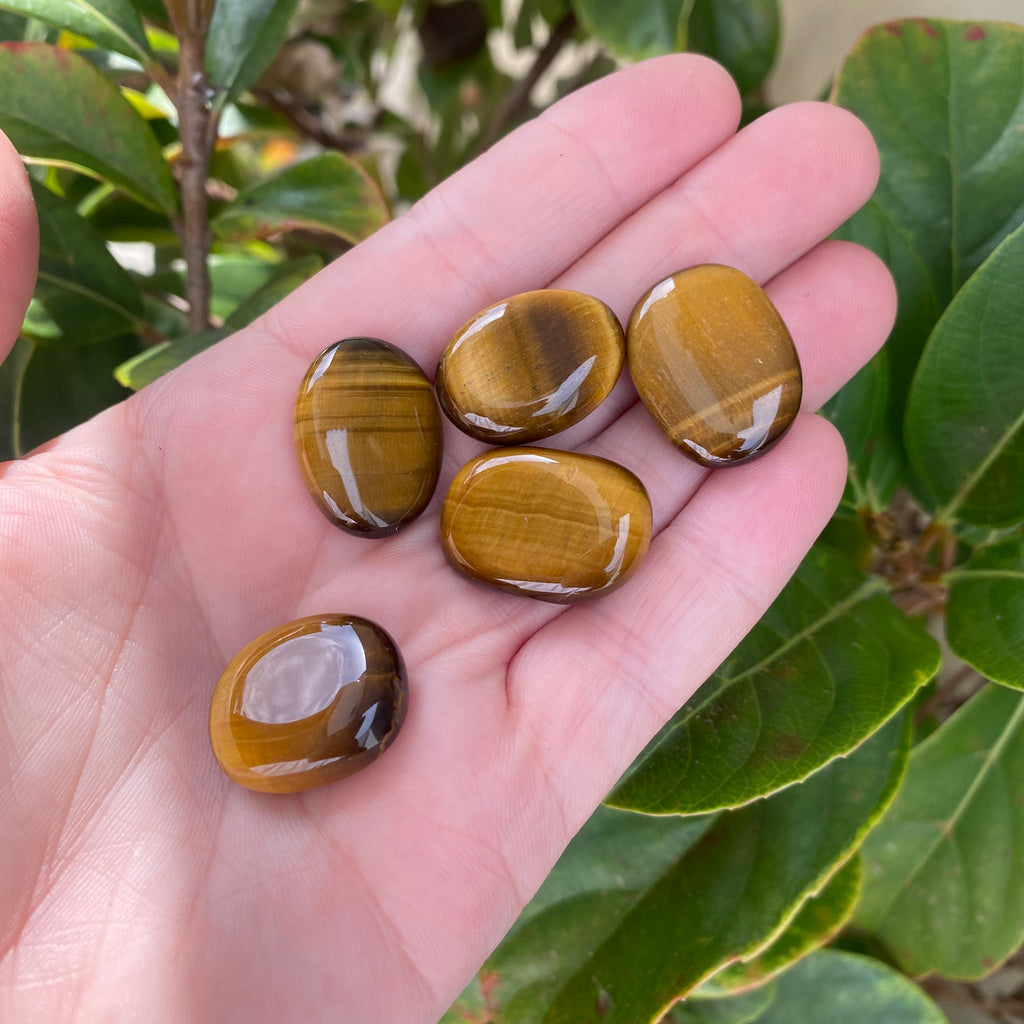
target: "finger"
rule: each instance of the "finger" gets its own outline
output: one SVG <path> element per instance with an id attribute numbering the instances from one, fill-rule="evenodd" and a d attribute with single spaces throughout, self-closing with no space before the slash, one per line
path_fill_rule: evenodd
<path id="1" fill-rule="evenodd" d="M 28 177 L 19 155 L 4 134 L 0 133 L 0 278 L 3 300 L 0 304 L 0 361 L 5 357 L 16 339 L 33 292 L 38 264 L 38 225 Z"/>
<path id="2" fill-rule="evenodd" d="M 895 289 L 887 269 L 875 255 L 852 243 L 829 241 L 817 247 L 767 284 L 765 289 L 789 327 L 802 365 L 804 381 L 803 408 L 814 412 L 880 348 L 891 330 L 896 308 Z M 634 399 L 630 407 L 584 450 L 625 465 L 643 480 L 653 502 L 656 531 L 672 520 L 706 478 L 709 472 L 680 454 L 640 402 Z"/>
<path id="3" fill-rule="evenodd" d="M 712 474 L 678 517 L 656 538 L 638 575 L 625 588 L 591 604 L 577 606 L 545 627 L 516 657 L 506 678 L 509 709 L 530 749 L 545 760 L 539 769 L 558 785 L 571 818 L 582 820 L 663 723 L 715 669 L 754 624 L 783 587 L 837 505 L 845 483 L 845 451 L 836 430 L 816 416 L 800 414 L 786 442 L 751 464 Z"/>

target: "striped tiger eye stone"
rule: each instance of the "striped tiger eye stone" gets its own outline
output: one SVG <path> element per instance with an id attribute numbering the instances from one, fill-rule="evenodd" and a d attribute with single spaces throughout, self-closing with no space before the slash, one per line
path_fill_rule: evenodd
<path id="1" fill-rule="evenodd" d="M 585 417 L 607 397 L 621 372 L 625 357 L 624 333 L 613 311 L 596 298 L 566 289 L 525 292 L 485 309 L 457 332 L 441 356 L 436 375 L 437 396 L 446 415 L 465 433 L 491 444 L 520 444 L 544 438 L 565 429 Z"/>
<path id="2" fill-rule="evenodd" d="M 601 458 L 543 448 L 520 447 L 487 451 L 470 461 L 454 478 L 442 508 L 441 541 L 447 560 L 460 574 L 496 589 L 558 603 L 573 603 L 607 593 L 622 585 L 638 567 L 650 544 L 653 511 L 641 480 L 620 465 Z"/>
<path id="3" fill-rule="evenodd" d="M 799 360 L 788 329 L 767 295 L 753 280 L 734 268 L 711 264 L 684 269 L 654 286 L 638 301 L 627 328 L 627 352 L 632 377 L 641 399 L 675 445 L 697 462 L 708 467 L 736 465 L 764 453 L 778 441 L 796 417 L 803 391 Z"/>
<path id="4" fill-rule="evenodd" d="M 393 742 L 405 717 L 409 690 L 403 660 L 393 639 L 379 625 L 358 616 L 333 614 L 307 617 L 271 630 L 249 643 L 232 660 L 217 683 L 211 703 L 209 724 L 212 749 L 221 768 L 234 782 L 256 791 L 282 793 L 308 789 L 355 773 L 373 762 Z"/>
<path id="5" fill-rule="evenodd" d="M 325 350 L 310 367 L 301 386 L 295 408 L 294 433 L 299 463 L 308 488 L 319 507 L 332 522 L 354 535 L 372 538 L 390 535 L 420 514 L 429 504 L 439 477 L 442 453 L 442 422 L 432 387 L 417 362 L 396 347 L 381 340 L 358 337 L 341 340 Z"/>

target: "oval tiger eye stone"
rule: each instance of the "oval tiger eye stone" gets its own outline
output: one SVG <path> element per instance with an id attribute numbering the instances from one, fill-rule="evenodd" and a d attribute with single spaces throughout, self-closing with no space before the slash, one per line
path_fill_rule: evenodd
<path id="1" fill-rule="evenodd" d="M 232 780 L 251 790 L 282 793 L 308 789 L 355 773 L 375 760 L 394 740 L 407 712 L 408 688 L 404 664 L 396 644 L 384 630 L 367 619 L 349 615 L 321 615 L 300 619 L 263 634 L 243 648 L 228 665 L 215 688 L 210 711 L 210 740 L 219 765 Z"/>
<path id="2" fill-rule="evenodd" d="M 790 426 L 801 404 L 802 380 L 799 360 L 788 329 L 767 295 L 753 280 L 734 268 L 709 263 L 684 270 L 658 283 L 641 298 L 632 315 L 627 330 L 628 361 L 636 389 L 652 415 L 676 446 L 703 466 L 718 467 L 741 463 L 766 452 Z"/>
<path id="3" fill-rule="evenodd" d="M 456 333 L 441 356 L 436 375 L 437 394 L 444 413 L 465 433 L 492 444 L 518 444 L 538 440 L 564 430 L 590 413 L 608 396 L 620 373 L 626 356 L 623 330 L 611 309 L 594 297 L 568 290 L 542 290 L 520 294 L 485 309 Z"/>
<path id="4" fill-rule="evenodd" d="M 648 549 L 652 530 L 652 514 L 649 498 L 641 481 L 625 468 L 607 460 L 577 453 L 525 447 L 488 451 L 471 460 L 455 477 L 443 505 L 441 523 L 442 548 L 451 565 L 465 576 L 498 589 L 558 603 L 576 602 L 606 593 L 625 583 Z"/>
<path id="5" fill-rule="evenodd" d="M 294 432 L 300 466 L 309 491 L 325 515 L 335 524 L 356 535 L 373 538 L 392 534 L 425 510 L 436 487 L 442 459 L 442 423 L 432 386 L 417 363 L 398 348 L 381 340 L 357 337 L 340 340 L 320 354 L 310 367 L 301 386 L 295 408 Z"/>

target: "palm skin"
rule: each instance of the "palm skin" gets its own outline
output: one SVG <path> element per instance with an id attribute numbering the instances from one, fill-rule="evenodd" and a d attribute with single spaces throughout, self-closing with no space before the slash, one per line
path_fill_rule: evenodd
<path id="1" fill-rule="evenodd" d="M 569 840 L 633 757 L 760 616 L 830 515 L 842 490 L 846 457 L 832 428 L 807 412 L 773 451 L 748 466 L 707 475 L 664 440 L 624 379 L 606 405 L 551 444 L 610 457 L 636 471 L 651 493 L 657 534 L 645 564 L 630 584 L 601 600 L 566 608 L 478 589 L 447 568 L 437 539 L 440 492 L 479 445 L 449 429 L 440 491 L 424 517 L 394 538 L 370 542 L 344 536 L 316 511 L 298 474 L 291 434 L 291 405 L 308 362 L 337 337 L 361 334 L 395 341 L 430 371 L 448 336 L 481 307 L 519 291 L 556 284 L 600 296 L 625 320 L 634 300 L 657 279 L 693 262 L 729 262 L 766 284 L 793 332 L 805 371 L 805 409 L 818 408 L 881 344 L 895 315 L 892 285 L 880 262 L 856 246 L 820 241 L 869 196 L 878 160 L 866 130 L 847 113 L 812 103 L 782 109 L 735 136 L 740 100 L 722 69 L 702 58 L 675 55 L 629 69 L 576 94 L 513 135 L 246 330 L 25 460 L 0 466 L 0 899 L 0 1018 L 6 1021 L 329 1022 L 372 1024 L 435 1022 L 509 926 Z M 398 641 L 410 670 L 410 713 L 397 743 L 367 771 L 335 785 L 287 797 L 248 793 L 222 777 L 209 750 L 206 723 L 210 692 L 225 663 L 250 638 L 289 619 L 324 611 L 352 612 L 380 622 Z M 10 345 L 32 286 L 30 201 L 16 158 L 5 147 L 0 175 L 0 269 L 9 283 L 1 340 Z"/>

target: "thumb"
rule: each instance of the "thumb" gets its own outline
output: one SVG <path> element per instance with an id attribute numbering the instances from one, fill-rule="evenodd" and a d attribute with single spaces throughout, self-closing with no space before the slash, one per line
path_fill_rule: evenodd
<path id="1" fill-rule="evenodd" d="M 6 357 L 18 335 L 35 284 L 39 251 L 38 225 L 28 177 L 19 155 L 5 135 L 0 132 L 0 360 Z"/>

